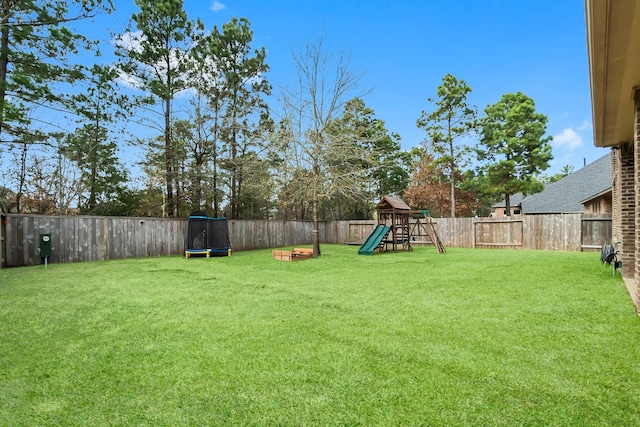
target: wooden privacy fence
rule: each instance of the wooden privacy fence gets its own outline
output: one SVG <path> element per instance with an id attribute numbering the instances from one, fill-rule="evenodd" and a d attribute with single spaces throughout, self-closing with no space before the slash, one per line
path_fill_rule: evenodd
<path id="1" fill-rule="evenodd" d="M 9 267 L 40 264 L 40 235 L 51 234 L 51 255 L 47 262 L 54 263 L 89 261 L 168 255 L 183 253 L 188 221 L 150 218 L 67 216 L 21 215 L 5 214 L 2 233 L 5 238 L 5 266 Z"/>
<path id="2" fill-rule="evenodd" d="M 310 244 L 313 240 L 313 222 L 305 221 L 261 220 L 229 220 L 228 222 L 230 239 L 233 250 L 245 250 L 274 248 L 286 246 L 301 245 Z"/>
<path id="3" fill-rule="evenodd" d="M 503 219 L 481 218 L 434 218 L 437 233 L 445 247 L 494 248 L 577 251 L 590 250 L 600 250 L 602 246 L 611 242 L 612 227 L 610 214 L 593 215 L 579 214 L 550 214 L 521 216 Z M 326 224 L 325 235 L 330 242 L 360 244 L 373 230 L 377 221 L 337 221 Z"/>
<path id="4" fill-rule="evenodd" d="M 543 250 L 578 251 L 594 250 L 599 251 L 603 245 L 610 244 L 612 237 L 612 222 L 610 214 L 549 214 L 545 215 L 526 215 L 502 219 L 482 218 L 437 218 L 439 236 L 446 246 L 481 248 L 501 248 Z"/>
<path id="5" fill-rule="evenodd" d="M 53 263 L 92 261 L 141 257 L 175 255 L 184 254 L 188 223 L 187 219 L 134 218 L 118 217 L 61 216 L 4 214 L 0 223 L 0 261 L 0 267 L 12 267 L 41 264 L 42 260 L 39 252 L 41 234 L 51 234 L 51 255 L 47 261 Z M 233 251 L 310 244 L 314 233 L 312 223 L 307 221 L 264 221 L 229 221 L 229 235 Z"/>
<path id="6" fill-rule="evenodd" d="M 11 267 L 40 264 L 42 260 L 39 253 L 40 234 L 51 234 L 51 255 L 47 262 L 59 263 L 184 254 L 188 220 L 180 219 L 69 216 L 54 216 L 3 214 L 0 224 L 0 267 Z M 436 230 L 445 247 L 504 248 L 575 251 L 600 250 L 601 246 L 611 242 L 611 218 L 607 215 L 564 214 L 523 216 L 497 220 L 488 218 L 435 218 Z M 307 245 L 313 242 L 313 224 L 307 221 L 251 220 L 229 220 L 229 235 L 233 251 Z M 321 222 L 319 228 L 320 241 L 324 243 L 357 244 L 365 240 L 377 224 L 376 220 Z"/>

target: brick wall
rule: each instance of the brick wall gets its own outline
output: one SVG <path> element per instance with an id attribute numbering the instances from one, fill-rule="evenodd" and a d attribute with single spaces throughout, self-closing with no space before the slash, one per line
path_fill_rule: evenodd
<path id="1" fill-rule="evenodd" d="M 620 156 L 620 215 L 619 234 L 615 234 L 614 238 L 622 242 L 622 251 L 623 273 L 625 277 L 634 278 L 635 272 L 636 223 L 636 185 L 635 162 L 635 153 L 640 153 L 640 150 L 634 150 L 634 145 L 630 144 L 623 144 L 615 155 Z"/>
<path id="2" fill-rule="evenodd" d="M 640 212 L 640 90 L 636 90 L 635 95 L 635 109 L 634 132 L 634 144 L 636 154 L 635 163 L 638 167 L 639 172 L 635 172 L 635 188 L 634 186 L 636 197 L 636 212 Z M 627 265 L 634 265 L 634 276 L 629 276 L 630 277 L 634 277 L 636 288 L 636 297 L 640 296 L 640 281 L 636 272 L 640 272 L 640 258 L 636 252 L 637 248 L 640 248 L 640 217 L 636 214 L 635 221 L 634 249 L 632 259 L 627 259 Z M 623 268 L 625 261 L 623 257 Z"/>
<path id="3" fill-rule="evenodd" d="M 612 152 L 612 200 L 613 204 L 612 211 L 612 234 L 614 242 L 622 240 L 621 211 L 622 195 L 621 184 L 622 179 L 621 168 L 621 154 L 620 150 L 614 150 Z"/>

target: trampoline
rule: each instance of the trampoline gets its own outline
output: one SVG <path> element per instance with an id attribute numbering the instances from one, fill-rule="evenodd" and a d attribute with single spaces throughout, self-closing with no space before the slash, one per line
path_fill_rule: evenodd
<path id="1" fill-rule="evenodd" d="M 194 255 L 204 255 L 208 258 L 211 256 L 231 256 L 231 244 L 229 238 L 227 219 L 226 217 L 217 218 L 209 217 L 205 212 L 199 211 L 193 211 L 188 219 L 187 241 L 185 247 L 185 257 L 188 258 Z"/>

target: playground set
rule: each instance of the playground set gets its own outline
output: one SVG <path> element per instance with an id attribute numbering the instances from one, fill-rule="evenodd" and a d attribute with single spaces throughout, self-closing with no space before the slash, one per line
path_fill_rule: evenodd
<path id="1" fill-rule="evenodd" d="M 413 210 L 400 198 L 389 196 L 384 196 L 376 208 L 378 224 L 360 248 L 358 253 L 362 255 L 373 255 L 375 251 L 413 251 L 412 245 L 423 244 L 433 244 L 441 255 L 446 252 L 435 228 L 433 220 L 427 210 Z"/>
<path id="2" fill-rule="evenodd" d="M 199 211 L 193 211 L 188 219 L 187 241 L 185 247 L 185 258 L 198 255 L 203 255 L 209 258 L 212 256 L 231 256 L 231 244 L 229 238 L 228 225 L 226 217 L 218 218 L 209 217 L 205 212 Z"/>

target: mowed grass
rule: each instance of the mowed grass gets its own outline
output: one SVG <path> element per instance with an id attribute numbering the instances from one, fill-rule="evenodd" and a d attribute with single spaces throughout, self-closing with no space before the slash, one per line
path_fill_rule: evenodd
<path id="1" fill-rule="evenodd" d="M 323 245 L 321 258 L 289 263 L 271 259 L 271 250 L 239 252 L 228 258 L 193 258 L 169 257 L 31 267 L 0 270 L 0 426 L 92 425 L 169 426 L 193 425 L 304 425 L 553 426 L 640 426 L 640 323 L 621 280 L 599 262 L 599 253 L 450 249 L 440 256 L 432 246 L 409 252 L 359 256 L 354 246 Z"/>

